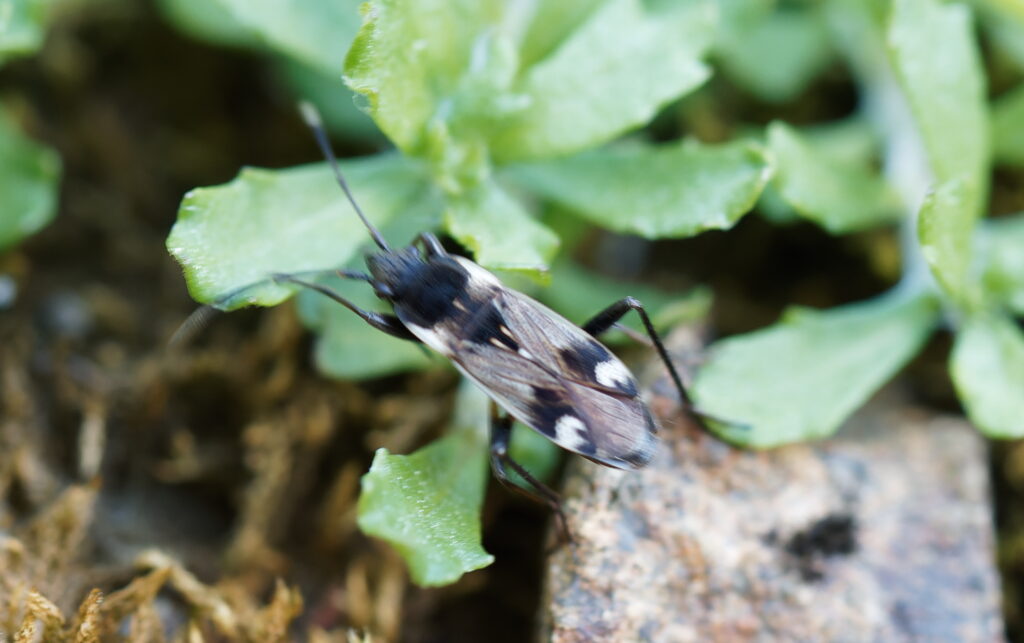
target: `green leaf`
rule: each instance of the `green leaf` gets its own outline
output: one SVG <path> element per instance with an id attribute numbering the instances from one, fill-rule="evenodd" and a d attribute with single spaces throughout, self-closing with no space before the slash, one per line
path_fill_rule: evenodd
<path id="1" fill-rule="evenodd" d="M 971 421 L 989 437 L 1005 439 L 1024 438 L 1024 335 L 1014 321 L 1004 316 L 978 315 L 969 317 L 957 334 L 950 361 L 951 376 Z"/>
<path id="2" fill-rule="evenodd" d="M 982 258 L 982 281 L 986 294 L 1000 304 L 1004 305 L 1017 315 L 1024 315 L 1024 215 L 1018 215 L 983 220 L 976 233 L 975 256 Z"/>
<path id="3" fill-rule="evenodd" d="M 61 169 L 60 159 L 52 149 L 37 143 L 22 135 L 9 114 L 0 105 L 0 250 L 6 249 L 44 226 L 53 218 L 57 208 L 58 185 Z"/>
<path id="4" fill-rule="evenodd" d="M 232 10 L 219 0 L 158 0 L 157 4 L 166 19 L 178 29 L 196 38 L 224 45 L 253 49 L 261 48 L 262 41 L 246 26 L 237 21 Z"/>
<path id="5" fill-rule="evenodd" d="M 941 184 L 927 196 L 919 214 L 918 223 L 918 234 L 922 254 L 942 288 L 963 305 L 971 306 L 976 304 L 979 293 L 970 286 L 968 271 L 970 267 L 975 218 L 971 212 L 970 191 L 965 182 L 960 179 Z"/>
<path id="6" fill-rule="evenodd" d="M 42 45 L 45 33 L 45 27 L 55 0 L 0 0 L 0 64 L 18 56 L 23 56 L 37 51 Z"/>
<path id="7" fill-rule="evenodd" d="M 191 295 L 197 300 L 230 310 L 245 305 L 273 305 L 287 298 L 296 288 L 268 282 L 273 273 L 321 270 L 343 266 L 370 237 L 338 187 L 328 166 L 323 163 L 280 170 L 243 169 L 237 178 L 225 185 L 191 190 L 183 200 L 176 223 L 167 241 L 169 251 L 183 266 Z M 427 186 L 423 165 L 394 155 L 380 156 L 341 164 L 358 202 L 371 220 L 381 227 L 393 219 L 437 205 Z"/>
<path id="8" fill-rule="evenodd" d="M 248 28 L 251 33 L 264 40 L 268 48 L 329 73 L 336 75 L 341 73 L 346 54 L 360 25 L 359 0 L 262 0 L 255 2 L 247 0 L 214 0 L 230 11 L 237 23 Z"/>
<path id="9" fill-rule="evenodd" d="M 332 74 L 326 74 L 313 67 L 282 57 L 278 62 L 277 69 L 294 95 L 312 103 L 318 108 L 326 128 L 334 134 L 367 143 L 382 149 L 386 144 L 386 140 L 369 115 L 359 108 L 355 102 L 357 97 L 343 82 L 336 72 Z"/>
<path id="10" fill-rule="evenodd" d="M 791 308 L 775 326 L 724 340 L 713 345 L 708 360 L 697 376 L 693 391 L 698 408 L 714 416 L 748 427 L 746 431 L 725 426 L 715 427 L 737 443 L 762 448 L 831 435 L 842 423 L 917 352 L 937 320 L 936 306 L 929 296 L 908 297 L 896 293 L 826 311 Z"/>
<path id="11" fill-rule="evenodd" d="M 721 61 L 723 71 L 739 85 L 763 100 L 774 102 L 784 102 L 795 98 L 821 72 L 829 65 L 833 57 L 826 30 L 814 7 L 782 8 L 770 12 L 733 9 L 727 12 L 715 50 Z M 751 4 L 749 0 L 740 0 L 740 8 Z"/>
<path id="12" fill-rule="evenodd" d="M 880 148 L 880 140 L 870 122 L 861 116 L 855 116 L 844 119 L 826 122 L 799 129 L 804 141 L 814 149 L 815 153 L 828 159 L 830 163 L 868 167 L 878 162 Z"/>
<path id="13" fill-rule="evenodd" d="M 893 65 L 905 92 L 923 141 L 936 184 L 956 179 L 966 182 L 965 202 L 969 216 L 977 218 L 987 197 L 989 162 L 989 127 L 983 68 L 973 33 L 969 9 L 962 5 L 941 3 L 936 0 L 894 0 L 888 35 Z"/>
<path id="14" fill-rule="evenodd" d="M 520 47 L 521 68 L 526 69 L 550 56 L 585 23 L 605 4 L 607 0 L 561 0 L 557 2 L 545 2 L 537 3 L 529 25 Z"/>
<path id="15" fill-rule="evenodd" d="M 549 56 L 523 72 L 514 90 L 527 98 L 526 108 L 511 116 L 504 127 L 490 141 L 495 158 L 506 160 L 538 159 L 568 154 L 609 141 L 624 132 L 648 122 L 662 106 L 696 88 L 710 76 L 710 69 L 701 60 L 712 43 L 716 14 L 714 4 L 709 2 L 684 3 L 671 10 L 647 13 L 641 0 L 611 0 L 595 12 Z"/>
<path id="16" fill-rule="evenodd" d="M 681 144 L 623 146 L 595 151 L 564 159 L 518 165 L 508 169 L 507 175 L 531 190 L 563 205 L 595 224 L 620 232 L 651 238 L 692 236 L 704 230 L 729 228 L 754 205 L 770 176 L 770 168 L 759 145 L 743 141 L 713 146 L 688 142 Z"/>
<path id="17" fill-rule="evenodd" d="M 782 196 L 774 183 L 769 183 L 759 197 L 756 208 L 757 213 L 766 220 L 778 226 L 785 226 L 801 222 L 802 218 Z"/>
<path id="18" fill-rule="evenodd" d="M 815 157 L 825 159 L 826 164 L 843 168 L 873 168 L 877 162 L 879 154 L 879 141 L 869 122 L 863 117 L 855 116 L 841 120 L 828 122 L 799 129 L 802 142 L 810 147 Z M 759 199 L 756 209 L 759 214 L 777 225 L 787 225 L 798 222 L 803 218 L 783 196 L 778 189 L 779 180 L 774 180 L 766 186 Z M 779 159 L 776 152 L 773 164 L 778 172 Z M 835 4 L 829 7 L 835 10 Z"/>
<path id="19" fill-rule="evenodd" d="M 365 21 L 354 42 L 345 62 L 345 78 L 352 89 L 368 96 L 371 113 L 378 125 L 399 148 L 412 155 L 424 155 L 428 125 L 433 121 L 447 122 L 458 109 L 456 97 L 460 83 L 470 66 L 474 50 L 491 53 L 488 44 L 501 37 L 501 22 L 508 7 L 494 0 L 374 0 L 364 5 Z M 473 60 L 474 67 L 483 67 L 492 63 L 488 60 Z"/>
<path id="20" fill-rule="evenodd" d="M 1018 71 L 1024 71 L 1024 4 L 1016 0 L 974 0 L 971 4 L 976 8 L 984 26 L 990 35 L 996 50 L 1006 56 L 1016 67 Z"/>
<path id="21" fill-rule="evenodd" d="M 901 215 L 900 203 L 896 195 L 879 175 L 860 163 L 841 162 L 819 152 L 796 130 L 781 122 L 770 124 L 768 131 L 769 146 L 774 155 L 776 163 L 773 181 L 782 196 L 796 211 L 834 234 L 842 234 L 898 220 Z"/>
<path id="22" fill-rule="evenodd" d="M 892 0 L 833 0 L 822 4 L 821 8 L 832 40 L 837 50 L 841 52 L 863 90 L 870 92 L 865 98 L 870 101 L 888 98 L 894 91 L 892 73 L 885 31 L 888 21 Z M 875 126 L 884 125 L 891 114 L 878 115 L 872 107 L 865 116 L 874 121 Z"/>
<path id="23" fill-rule="evenodd" d="M 599 7 L 578 1 L 564 7 L 527 8 L 504 2 L 377 0 L 368 4 L 366 20 L 346 60 L 346 79 L 352 88 L 368 97 L 374 119 L 395 144 L 409 154 L 447 160 L 450 156 L 486 157 L 479 146 L 487 146 L 496 159 L 533 158 L 565 154 L 608 140 L 649 120 L 662 105 L 702 83 L 710 72 L 699 59 L 710 43 L 714 17 L 714 3 L 702 0 L 655 13 L 646 13 L 641 0 L 610 0 Z M 532 66 L 522 69 L 520 52 Z"/>
<path id="24" fill-rule="evenodd" d="M 408 456 L 392 455 L 385 449 L 378 450 L 369 473 L 362 478 L 362 491 L 358 504 L 358 525 L 363 532 L 390 542 L 407 561 L 413 581 L 422 586 L 435 586 L 453 583 L 465 573 L 491 564 L 494 558 L 481 548 L 479 515 L 488 476 L 486 446 L 484 437 L 489 418 L 487 397 L 467 382 L 460 392 L 455 423 L 448 435 Z"/>
<path id="25" fill-rule="evenodd" d="M 996 161 L 1019 167 L 1024 167 L 1024 83 L 1012 91 L 1002 95 L 992 106 L 992 139 L 994 147 L 993 152 Z"/>
<path id="26" fill-rule="evenodd" d="M 546 275 L 549 262 L 557 250 L 559 242 L 554 233 L 526 213 L 520 204 L 493 182 L 488 182 L 477 189 L 449 200 L 445 218 L 446 228 L 453 237 L 472 251 L 475 261 L 485 267 L 492 269 L 524 272 L 535 277 Z"/>

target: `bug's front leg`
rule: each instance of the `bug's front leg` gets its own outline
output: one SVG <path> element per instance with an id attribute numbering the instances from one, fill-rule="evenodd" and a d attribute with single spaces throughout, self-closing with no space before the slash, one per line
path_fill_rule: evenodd
<path id="1" fill-rule="evenodd" d="M 347 307 L 371 326 L 388 334 L 406 340 L 421 343 L 421 340 L 411 333 L 396 316 L 362 309 L 333 290 L 320 284 L 303 280 L 289 274 L 275 274 L 272 279 L 301 286 L 318 292 Z"/>
<path id="2" fill-rule="evenodd" d="M 562 507 L 559 495 L 537 479 L 518 463 L 511 458 L 509 451 L 513 418 L 499 409 L 496 403 L 491 402 L 491 429 L 490 444 L 491 466 L 495 476 L 502 485 L 550 507 L 556 518 L 559 534 L 559 543 L 571 543 L 572 539 Z M 509 476 L 505 466 L 514 471 L 534 489 L 532 491 L 514 483 Z"/>
<path id="3" fill-rule="evenodd" d="M 416 241 L 422 245 L 429 257 L 445 256 L 448 254 L 436 236 L 429 232 L 421 232 L 416 236 Z"/>
<path id="4" fill-rule="evenodd" d="M 175 332 L 169 341 L 169 345 L 173 347 L 181 347 L 185 345 L 208 324 L 213 317 L 222 312 L 221 307 L 227 304 L 248 290 L 263 285 L 264 280 L 235 289 L 220 297 L 214 303 L 201 306 L 195 310 Z M 308 285 L 302 278 L 313 278 L 323 275 L 333 274 L 343 278 L 364 281 L 373 284 L 373 279 L 368 275 L 361 272 L 343 269 L 323 269 L 297 272 L 293 273 L 279 273 L 271 276 L 271 281 L 286 281 L 303 285 Z M 382 328 L 383 332 L 390 332 Z"/>

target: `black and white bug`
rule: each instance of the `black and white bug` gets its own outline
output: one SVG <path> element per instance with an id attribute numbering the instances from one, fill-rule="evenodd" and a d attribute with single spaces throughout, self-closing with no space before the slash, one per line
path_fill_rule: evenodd
<path id="1" fill-rule="evenodd" d="M 434 235 L 422 232 L 410 246 L 393 250 L 360 209 L 341 172 L 315 110 L 305 104 L 302 111 L 345 194 L 379 249 L 366 256 L 368 273 L 344 270 L 332 271 L 342 277 L 368 282 L 377 296 L 392 306 L 393 314 L 364 310 L 327 287 L 292 274 L 276 274 L 272 278 L 318 291 L 353 311 L 370 325 L 390 335 L 429 346 L 449 359 L 459 371 L 483 389 L 492 400 L 490 449 L 492 470 L 501 483 L 549 505 L 558 517 L 563 537 L 568 534 L 557 494 L 510 457 L 509 447 L 513 418 L 520 421 L 563 448 L 609 467 L 631 470 L 646 466 L 657 449 L 656 425 L 630 370 L 596 338 L 614 326 L 629 311 L 637 311 L 687 410 L 694 408 L 679 376 L 641 303 L 630 297 L 617 301 L 580 327 L 536 301 L 503 285 L 494 275 L 467 258 L 449 254 Z M 532 488 L 532 492 L 511 482 L 508 470 L 516 471 Z"/>

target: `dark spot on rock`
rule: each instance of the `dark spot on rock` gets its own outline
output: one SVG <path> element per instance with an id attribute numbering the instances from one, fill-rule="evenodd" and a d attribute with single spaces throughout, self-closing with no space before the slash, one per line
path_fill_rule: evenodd
<path id="1" fill-rule="evenodd" d="M 822 580 L 824 574 L 821 568 L 822 561 L 827 558 L 852 554 L 857 548 L 856 536 L 857 528 L 855 517 L 848 514 L 831 514 L 816 521 L 804 529 L 791 536 L 786 542 L 783 548 L 786 553 L 792 557 L 797 570 L 805 581 L 810 582 Z"/>

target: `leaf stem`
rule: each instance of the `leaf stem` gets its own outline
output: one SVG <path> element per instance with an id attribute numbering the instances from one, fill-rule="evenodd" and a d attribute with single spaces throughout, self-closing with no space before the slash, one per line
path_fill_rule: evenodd
<path id="1" fill-rule="evenodd" d="M 902 260 L 901 277 L 895 289 L 908 296 L 927 291 L 938 292 L 936 283 L 922 253 L 917 232 L 918 213 L 934 180 L 923 141 L 905 95 L 897 80 L 888 57 L 877 53 L 885 50 L 885 29 L 868 10 L 853 3 L 844 3 L 830 17 L 861 90 L 862 100 L 861 109 L 883 142 L 883 174 L 896 191 L 902 203 L 904 213 L 898 230 Z M 841 33 L 852 25 L 854 33 Z M 846 21 L 841 28 L 837 21 Z"/>

